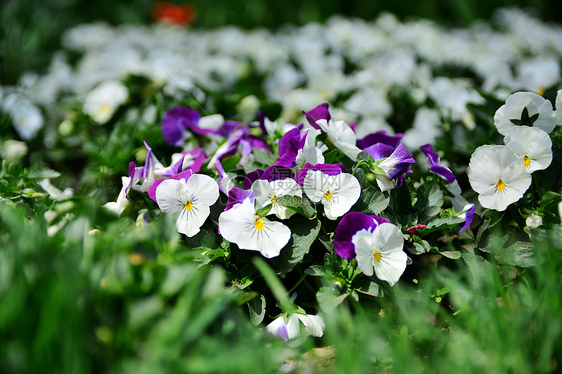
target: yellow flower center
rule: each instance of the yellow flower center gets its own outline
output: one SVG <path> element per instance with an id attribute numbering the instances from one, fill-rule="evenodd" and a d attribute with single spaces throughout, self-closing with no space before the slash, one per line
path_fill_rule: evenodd
<path id="1" fill-rule="evenodd" d="M 377 251 L 376 251 L 373 256 L 375 261 L 378 262 L 380 261 L 382 257 L 381 258 L 381 254 Z"/>
<path id="2" fill-rule="evenodd" d="M 104 104 L 102 104 L 99 110 L 100 112 L 100 114 L 104 114 L 104 115 L 108 114 L 111 110 L 111 107 L 106 103 Z"/>
<path id="3" fill-rule="evenodd" d="M 523 159 L 524 165 L 525 167 L 529 167 L 531 163 L 531 159 L 526 155 Z"/>
<path id="4" fill-rule="evenodd" d="M 258 230 L 262 230 L 264 228 L 264 224 L 263 220 L 259 217 L 256 217 L 255 224 L 255 228 Z"/>
<path id="5" fill-rule="evenodd" d="M 190 210 L 193 208 L 192 202 L 190 201 L 189 201 L 185 203 L 184 206 L 185 210 L 189 211 Z"/>
<path id="6" fill-rule="evenodd" d="M 500 179 L 497 183 L 496 188 L 497 191 L 501 191 L 505 189 L 505 187 L 506 187 L 504 182 Z"/>
<path id="7" fill-rule="evenodd" d="M 278 202 L 276 200 L 277 196 L 275 196 L 271 199 L 272 203 L 272 204 L 277 205 L 278 205 Z"/>
<path id="8" fill-rule="evenodd" d="M 332 195 L 330 191 L 328 191 L 324 193 L 324 198 L 325 196 L 326 200 L 331 201 L 332 199 Z"/>
<path id="9" fill-rule="evenodd" d="M 542 96 L 545 92 L 545 87 L 539 87 L 537 91 L 538 94 Z"/>

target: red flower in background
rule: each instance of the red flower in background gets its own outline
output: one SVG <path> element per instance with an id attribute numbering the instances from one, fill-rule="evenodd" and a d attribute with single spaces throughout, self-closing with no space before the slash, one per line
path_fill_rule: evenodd
<path id="1" fill-rule="evenodd" d="M 155 20 L 168 24 L 173 25 L 186 25 L 190 24 L 194 21 L 196 14 L 196 10 L 193 6 L 185 4 L 178 5 L 165 1 L 159 1 L 154 4 L 152 11 L 152 15 Z"/>

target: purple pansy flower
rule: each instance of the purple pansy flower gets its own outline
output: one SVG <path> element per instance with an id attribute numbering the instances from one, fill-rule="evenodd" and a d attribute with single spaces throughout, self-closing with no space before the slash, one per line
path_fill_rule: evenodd
<path id="1" fill-rule="evenodd" d="M 476 207 L 476 205 L 472 204 L 470 208 L 466 211 L 463 213 L 459 214 L 459 218 L 460 217 L 465 219 L 465 223 L 461 228 L 459 232 L 459 233 L 462 232 L 468 228 L 469 228 L 474 218 L 475 211 Z"/>
<path id="2" fill-rule="evenodd" d="M 368 215 L 360 212 L 349 212 L 343 216 L 336 230 L 334 237 L 334 249 L 338 255 L 349 260 L 355 259 L 356 255 L 354 245 L 351 238 L 360 230 L 372 228 L 373 229 L 382 223 L 389 222 L 381 217 Z"/>
<path id="3" fill-rule="evenodd" d="M 127 191 L 130 188 L 143 192 L 147 191 L 151 184 L 157 177 L 154 171 L 164 169 L 164 166 L 159 162 L 146 142 L 144 143 L 147 153 L 144 166 L 138 167 L 132 161 L 129 165 L 129 174 L 130 182 Z M 138 184 L 142 179 L 142 184 L 138 185 Z"/>
<path id="4" fill-rule="evenodd" d="M 201 116 L 197 111 L 186 107 L 177 106 L 170 109 L 164 116 L 162 123 L 162 133 L 165 141 L 174 146 L 181 146 L 185 139 L 185 133 L 197 123 Z"/>
<path id="5" fill-rule="evenodd" d="M 302 150 L 305 144 L 308 131 L 302 132 L 297 128 L 294 128 L 286 133 L 280 140 L 279 148 L 279 154 L 280 156 L 275 164 L 276 166 L 293 167 L 297 166 L 296 160 L 299 150 Z"/>
<path id="6" fill-rule="evenodd" d="M 238 187 L 234 187 L 230 189 L 228 195 L 228 199 L 227 204 L 225 210 L 226 211 L 230 210 L 234 205 L 239 204 L 244 202 L 244 200 L 249 199 L 253 204 L 255 200 L 255 192 L 250 189 L 246 190 Z"/>
<path id="7" fill-rule="evenodd" d="M 159 185 L 164 181 L 168 179 L 178 180 L 182 180 L 183 178 L 186 182 L 187 181 L 193 173 L 193 171 L 189 169 L 168 178 L 162 178 L 154 180 L 150 185 L 148 189 L 148 194 L 150 198 L 156 202 L 157 202 L 156 197 L 156 190 Z"/>
<path id="8" fill-rule="evenodd" d="M 264 172 L 262 169 L 257 169 L 247 174 L 243 182 L 243 187 L 245 190 L 249 190 L 255 181 L 261 178 Z"/>
<path id="9" fill-rule="evenodd" d="M 457 179 L 453 173 L 450 169 L 439 164 L 439 155 L 432 150 L 432 144 L 426 144 L 421 146 L 420 145 L 420 150 L 427 156 L 427 162 L 431 165 L 430 171 L 446 179 L 450 183 L 452 183 Z"/>
<path id="10" fill-rule="evenodd" d="M 247 125 L 239 124 L 232 132 L 227 139 L 217 150 L 211 159 L 208 164 L 208 168 L 215 166 L 216 162 L 224 157 L 235 154 L 240 147 L 243 159 L 248 158 L 253 148 L 265 149 L 271 153 L 271 150 L 267 142 L 259 137 L 250 134 Z"/>
<path id="11" fill-rule="evenodd" d="M 302 185 L 307 174 L 309 170 L 321 171 L 325 174 L 330 176 L 337 175 L 344 172 L 344 168 L 342 164 L 318 164 L 312 165 L 307 163 L 304 167 L 297 172 L 295 176 L 295 180 Z"/>
<path id="12" fill-rule="evenodd" d="M 396 180 L 396 184 L 399 188 L 402 183 L 402 176 L 409 171 L 409 166 L 416 161 L 401 142 L 396 148 L 382 143 L 379 143 L 364 149 L 365 152 L 372 156 L 375 161 L 375 166 L 382 170 L 386 174 L 382 175 L 375 173 L 377 183 L 383 192 L 392 188 L 395 186 L 390 180 Z"/>
<path id="13" fill-rule="evenodd" d="M 357 146 L 362 149 L 366 148 L 378 143 L 382 143 L 393 147 L 397 147 L 401 142 L 404 134 L 400 133 L 394 136 L 388 135 L 385 130 L 381 130 L 374 133 L 370 134 L 365 137 L 361 139 L 357 140 Z"/>
<path id="14" fill-rule="evenodd" d="M 319 130 L 322 128 L 316 123 L 320 118 L 330 122 L 331 118 L 329 111 L 329 105 L 326 103 L 324 103 L 319 105 L 313 109 L 309 111 L 304 111 L 301 113 L 305 114 L 307 120 L 312 127 Z"/>
<path id="15" fill-rule="evenodd" d="M 266 169 L 260 178 L 260 179 L 269 181 L 270 182 L 277 180 L 289 178 L 293 178 L 294 174 L 291 169 L 287 167 L 279 166 L 274 165 Z"/>

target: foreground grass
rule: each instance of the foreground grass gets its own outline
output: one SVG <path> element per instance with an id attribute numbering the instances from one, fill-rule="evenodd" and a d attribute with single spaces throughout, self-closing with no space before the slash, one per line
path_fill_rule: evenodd
<path id="1" fill-rule="evenodd" d="M 431 372 L 545 373 L 559 371 L 561 354 L 562 310 L 562 257 L 559 232 L 543 233 L 535 246 L 536 266 L 529 268 L 501 267 L 467 253 L 453 264 L 432 258 L 434 265 L 415 282 L 400 282 L 383 298 L 346 303 L 324 313 L 327 327 L 324 337 L 316 340 L 304 337 L 288 344 L 268 336 L 250 323 L 244 301 L 227 286 L 221 268 L 210 266 L 202 255 L 187 248 L 165 215 L 144 227 L 122 218 L 118 220 L 87 198 L 75 198 L 63 203 L 51 203 L 50 210 L 69 214 L 67 223 L 56 233 L 46 234 L 47 223 L 41 211 L 42 204 L 11 206 L 2 201 L 0 212 L 0 371 L 6 373 L 54 372 L 63 373 L 113 373 L 276 372 L 282 366 L 298 372 L 389 372 L 398 373 Z M 312 350 L 315 346 L 328 348 Z"/>

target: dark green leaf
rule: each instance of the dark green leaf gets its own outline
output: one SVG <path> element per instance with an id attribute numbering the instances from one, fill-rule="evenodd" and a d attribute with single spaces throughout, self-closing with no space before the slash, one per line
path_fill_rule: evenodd
<path id="1" fill-rule="evenodd" d="M 255 326 L 259 325 L 263 320 L 265 316 L 266 308 L 266 300 L 263 295 L 259 295 L 259 297 L 256 297 L 249 301 L 248 304 L 250 320 Z"/>
<path id="2" fill-rule="evenodd" d="M 294 220 L 290 226 L 292 234 L 290 243 L 282 249 L 280 256 L 272 260 L 272 263 L 276 266 L 278 274 L 283 277 L 293 269 L 295 265 L 302 261 L 304 257 L 309 251 L 310 247 L 316 239 L 320 230 L 321 224 L 319 220 L 317 219 L 311 221 L 301 220 Z"/>
<path id="3" fill-rule="evenodd" d="M 305 217 L 311 219 L 316 216 L 316 210 L 314 206 L 310 200 L 306 196 L 302 197 L 285 195 L 277 198 L 276 200 L 278 204 L 282 206 L 293 210 Z"/>
<path id="4" fill-rule="evenodd" d="M 440 188 L 439 185 L 433 182 L 429 182 L 421 185 L 417 190 L 417 199 L 415 206 L 419 213 L 419 222 L 426 222 L 432 217 L 438 214 L 441 210 L 444 201 L 443 198 L 443 193 Z"/>
<path id="5" fill-rule="evenodd" d="M 390 196 L 388 193 L 384 193 L 377 188 L 372 186 L 362 189 L 361 194 L 358 201 L 351 210 L 358 211 L 366 214 L 373 215 L 379 215 L 383 210 L 387 208 L 390 202 Z"/>
<path id="6" fill-rule="evenodd" d="M 499 262 L 509 265 L 515 266 L 526 267 L 530 267 L 536 265 L 536 260 L 534 254 L 534 250 L 531 243 L 518 241 L 512 245 L 507 247 L 503 247 L 496 252 L 495 257 Z"/>

